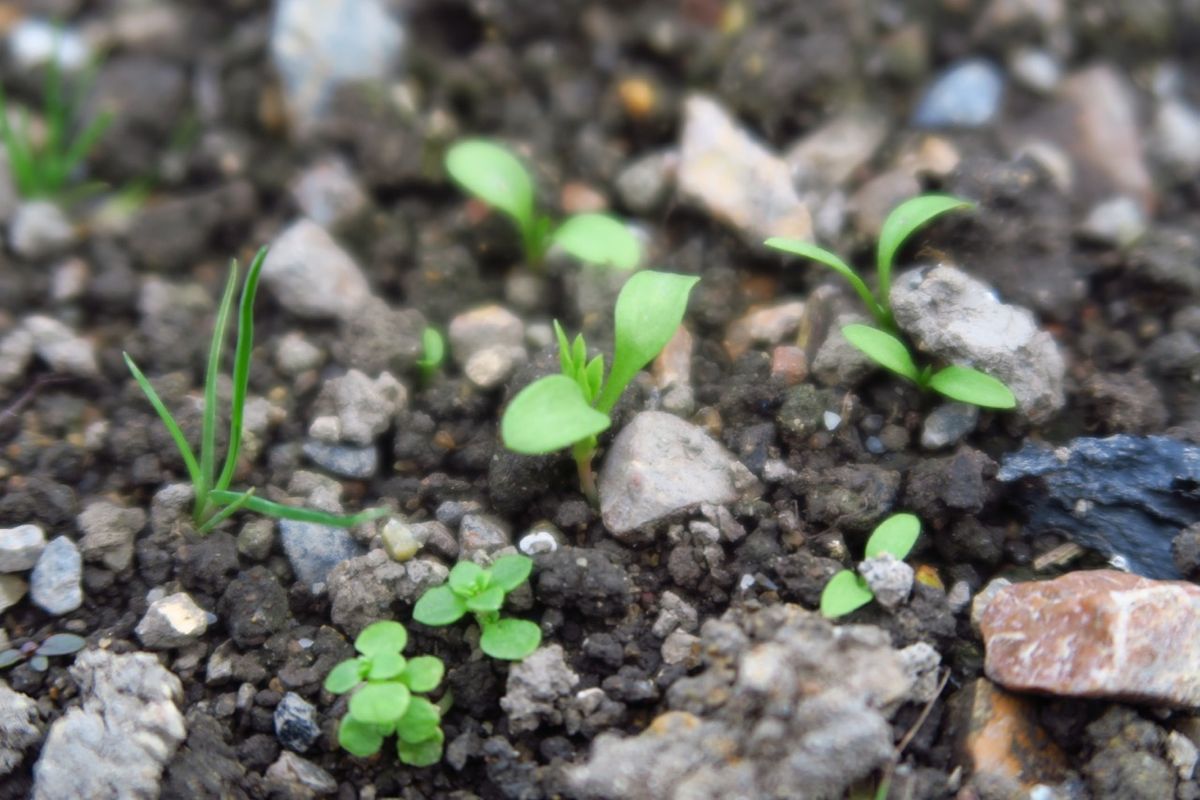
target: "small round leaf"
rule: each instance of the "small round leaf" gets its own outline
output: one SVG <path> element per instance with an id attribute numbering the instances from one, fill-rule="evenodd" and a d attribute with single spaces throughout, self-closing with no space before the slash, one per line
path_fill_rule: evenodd
<path id="1" fill-rule="evenodd" d="M 862 324 L 852 324 L 842 327 L 841 332 L 846 339 L 878 364 L 912 381 L 919 383 L 920 374 L 906 346 L 899 339 L 884 331 Z"/>
<path id="2" fill-rule="evenodd" d="M 919 537 L 921 525 L 919 519 L 914 515 L 906 513 L 892 515 L 877 526 L 867 541 L 865 552 L 866 559 L 872 558 L 884 552 L 889 553 L 899 560 L 903 560 L 909 553 Z"/>
<path id="3" fill-rule="evenodd" d="M 485 569 L 470 561 L 460 561 L 451 570 L 447 583 L 454 592 L 464 597 L 468 597 L 480 591 L 488 585 L 488 580 Z"/>
<path id="4" fill-rule="evenodd" d="M 342 720 L 338 728 L 338 741 L 342 748 L 354 755 L 360 757 L 368 757 L 378 752 L 382 745 L 384 737 L 378 726 L 362 722 L 348 714 Z"/>
<path id="5" fill-rule="evenodd" d="M 929 387 L 951 399 L 982 407 L 1000 409 L 1010 409 L 1015 407 L 1017 401 L 1011 390 L 999 380 L 971 367 L 951 365 L 935 373 L 929 381 Z"/>
<path id="6" fill-rule="evenodd" d="M 442 626 L 452 624 L 461 618 L 467 612 L 466 601 L 445 584 L 427 590 L 416 603 L 413 610 L 413 617 L 416 621 L 429 626 Z"/>
<path id="7" fill-rule="evenodd" d="M 427 699 L 419 697 L 413 697 L 405 714 L 396 724 L 396 735 L 403 741 L 414 744 L 435 737 L 435 731 L 439 729 L 441 716 L 438 707 Z"/>
<path id="8" fill-rule="evenodd" d="M 637 239 L 625 223 L 610 215 L 598 213 L 576 214 L 568 219 L 554 232 L 553 242 L 573 256 L 586 263 L 604 266 L 611 266 L 623 270 L 633 270 L 641 260 L 641 248 Z"/>
<path id="9" fill-rule="evenodd" d="M 485 590 L 467 599 L 466 603 L 469 611 L 476 612 L 489 612 L 498 611 L 503 605 L 505 594 L 504 590 L 498 586 L 491 586 Z"/>
<path id="10" fill-rule="evenodd" d="M 536 650 L 541 641 L 541 631 L 537 625 L 529 621 L 511 618 L 503 618 L 495 622 L 483 625 L 480 646 L 484 653 L 496 659 L 517 661 L 526 657 Z"/>
<path id="11" fill-rule="evenodd" d="M 412 745 L 399 738 L 397 740 L 397 755 L 403 763 L 416 767 L 426 767 L 437 763 L 442 757 L 444 735 L 439 727 L 432 737 L 424 741 Z"/>
<path id="12" fill-rule="evenodd" d="M 874 596 L 866 582 L 857 574 L 848 570 L 842 570 L 833 576 L 823 589 L 820 600 L 820 613 L 827 618 L 836 618 L 852 612 L 873 600 Z"/>
<path id="13" fill-rule="evenodd" d="M 349 713 L 360 722 L 380 725 L 394 722 L 403 716 L 409 704 L 411 695 L 408 688 L 400 682 L 392 681 L 388 682 L 367 684 L 361 688 L 349 699 Z"/>
<path id="14" fill-rule="evenodd" d="M 49 667 L 49 661 L 47 657 L 43 655 L 36 654 L 30 659 L 29 664 L 33 670 L 39 672 L 46 672 Z"/>
<path id="15" fill-rule="evenodd" d="M 441 681 L 444 675 L 444 665 L 440 658 L 433 656 L 420 656 L 410 659 L 401 678 L 411 691 L 422 693 L 432 691 Z"/>
<path id="16" fill-rule="evenodd" d="M 606 430 L 611 424 L 609 417 L 591 406 L 578 383 L 565 375 L 559 374 L 544 377 L 527 386 L 516 395 L 505 410 L 501 423 L 501 436 L 506 447 L 517 453 L 529 455 L 551 453 Z"/>
<path id="17" fill-rule="evenodd" d="M 388 680 L 402 673 L 406 667 L 406 659 L 398 653 L 386 652 L 380 652 L 370 658 L 370 668 L 366 678 L 372 681 Z"/>
<path id="18" fill-rule="evenodd" d="M 334 694 L 342 694 L 358 685 L 363 679 L 369 665 L 363 658 L 355 658 L 341 662 L 333 668 L 325 679 L 324 688 Z"/>
<path id="19" fill-rule="evenodd" d="M 509 555 L 498 558 L 488 570 L 491 577 L 491 586 L 499 586 L 506 593 L 515 589 L 528 579 L 533 567 L 533 561 L 529 557 L 521 555 Z"/>

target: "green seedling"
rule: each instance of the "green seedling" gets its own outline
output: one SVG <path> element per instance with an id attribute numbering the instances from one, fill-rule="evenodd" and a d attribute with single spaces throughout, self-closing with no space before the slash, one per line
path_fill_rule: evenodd
<path id="1" fill-rule="evenodd" d="M 195 455 L 180 427 L 150 383 L 128 353 L 124 353 L 125 363 L 170 434 L 183 460 L 194 488 L 193 520 L 198 532 L 204 534 L 241 509 L 273 517 L 340 527 L 349 527 L 388 515 L 388 509 L 372 509 L 352 515 L 339 515 L 276 503 L 256 496 L 253 488 L 241 493 L 229 489 L 236 469 L 244 422 L 244 408 L 247 397 L 251 355 L 253 346 L 253 305 L 267 248 L 263 247 L 257 253 L 247 273 L 240 300 L 238 328 L 234 360 L 232 402 L 227 452 L 220 475 L 215 472 L 216 448 L 217 384 L 226 332 L 237 284 L 239 269 L 236 259 L 231 261 L 230 271 L 217 315 L 206 369 L 199 460 Z"/>
<path id="2" fill-rule="evenodd" d="M 434 327 L 426 327 L 423 331 L 422 335 L 423 351 L 422 356 L 416 363 L 420 371 L 421 377 L 424 382 L 428 383 L 444 361 L 445 353 L 445 344 L 444 339 L 440 332 Z"/>
<path id="3" fill-rule="evenodd" d="M 19 648 L 10 648 L 0 651 L 0 669 L 8 668 L 27 660 L 33 670 L 44 673 L 49 667 L 49 658 L 73 654 L 83 649 L 86 643 L 84 638 L 74 634 L 57 633 L 51 635 L 39 644 L 35 642 L 29 642 Z"/>
<path id="4" fill-rule="evenodd" d="M 914 232 L 935 218 L 951 211 L 975 208 L 973 203 L 953 196 L 932 194 L 911 198 L 893 209 L 883 224 L 876 250 L 877 287 L 874 293 L 854 269 L 834 253 L 806 241 L 777 237 L 766 240 L 766 246 L 817 261 L 832 269 L 847 280 L 862 301 L 878 327 L 856 324 L 843 327 L 842 333 L 851 343 L 878 364 L 913 382 L 923 390 L 931 389 L 951 399 L 987 408 L 1008 409 L 1015 407 L 1016 401 L 1010 389 L 999 380 L 971 367 L 952 365 L 934 373 L 932 366 L 917 367 L 907 346 L 899 337 L 890 303 L 890 293 L 894 260 L 901 246 Z"/>
<path id="5" fill-rule="evenodd" d="M 391 621 L 380 621 L 367 626 L 354 641 L 359 656 L 340 663 L 331 670 L 324 683 L 324 688 L 333 694 L 355 693 L 350 697 L 347 714 L 338 726 L 338 742 L 344 749 L 358 757 L 367 757 L 379 752 L 386 737 L 395 734 L 398 757 L 403 763 L 420 767 L 434 764 L 441 759 L 444 737 L 440 727 L 441 711 L 438 705 L 417 694 L 433 691 L 443 679 L 444 663 L 434 656 L 420 656 L 407 659 L 401 654 L 407 643 L 407 632 L 401 624 Z"/>
<path id="6" fill-rule="evenodd" d="M 887 552 L 902 561 L 915 545 L 920 533 L 920 521 L 916 516 L 906 513 L 894 514 L 879 524 L 868 539 L 864 556 L 869 559 Z M 842 570 L 834 575 L 823 589 L 819 605 L 821 614 L 828 618 L 836 618 L 856 610 L 874 599 L 874 594 L 868 584 L 856 571 Z"/>
<path id="7" fill-rule="evenodd" d="M 469 612 L 473 613 L 481 631 L 480 646 L 484 653 L 496 659 L 518 661 L 533 653 L 541 642 L 541 632 L 537 625 L 529 621 L 499 616 L 507 595 L 527 580 L 532 569 L 533 561 L 521 554 L 500 557 L 487 569 L 470 562 L 459 562 L 451 571 L 446 583 L 429 589 L 418 600 L 413 611 L 413 618 L 422 624 L 437 627 L 453 624 Z"/>
<path id="8" fill-rule="evenodd" d="M 72 190 L 67 190 L 76 170 L 99 141 L 114 119 L 111 113 L 101 113 L 72 138 L 72 133 L 76 126 L 76 111 L 91 83 L 90 77 L 79 82 L 75 96 L 70 98 L 56 53 L 46 68 L 42 116 L 44 123 L 44 135 L 37 135 L 27 113 L 22 112 L 15 127 L 10 121 L 6 94 L 0 88 L 0 138 L 7 152 L 10 168 L 18 193 L 25 199 L 43 198 L 64 199 L 85 195 L 98 189 L 98 184 L 87 184 Z"/>
<path id="9" fill-rule="evenodd" d="M 598 444 L 597 436 L 611 425 L 610 413 L 632 379 L 666 346 L 680 325 L 692 287 L 700 280 L 696 277 L 650 271 L 635 273 L 621 290 L 614 309 L 614 356 L 606 379 L 603 355 L 587 359 L 587 345 L 580 333 L 571 344 L 559 324 L 554 323 L 559 345 L 561 373 L 540 378 L 517 394 L 506 409 L 501 424 L 501 435 L 506 448 L 521 454 L 548 454 L 570 446 L 578 469 L 581 489 L 594 502 L 597 496 L 591 463 Z"/>
<path id="10" fill-rule="evenodd" d="M 450 177 L 466 191 L 511 218 L 520 232 L 525 256 L 531 266 L 539 267 L 551 246 L 557 246 L 584 263 L 633 270 L 641 260 L 641 248 L 636 238 L 622 221 L 610 215 L 599 213 L 574 214 L 558 225 L 536 208 L 534 185 L 530 174 L 512 152 L 496 142 L 482 139 L 468 139 L 456 143 L 446 152 L 445 165 Z"/>

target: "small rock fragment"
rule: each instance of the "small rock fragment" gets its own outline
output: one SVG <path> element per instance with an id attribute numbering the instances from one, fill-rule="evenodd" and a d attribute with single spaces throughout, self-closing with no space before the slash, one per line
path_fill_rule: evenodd
<path id="1" fill-rule="evenodd" d="M 8 574 L 0 574 L 0 612 L 5 611 L 18 603 L 27 593 L 28 585 L 25 581 L 16 575 Z"/>
<path id="2" fill-rule="evenodd" d="M 316 708 L 294 692 L 287 692 L 275 709 L 273 718 L 276 736 L 282 746 L 288 750 L 301 753 L 306 752 L 322 734 L 317 719 Z"/>
<path id="3" fill-rule="evenodd" d="M 329 157 L 321 160 L 304 170 L 291 185 L 290 189 L 293 199 L 306 216 L 327 229 L 335 229 L 361 212 L 368 204 L 367 195 L 344 159 L 337 157 Z"/>
<path id="4" fill-rule="evenodd" d="M 465 366 L 476 353 L 501 345 L 524 351 L 525 325 L 520 318 L 504 307 L 494 304 L 489 304 L 459 314 L 452 319 L 448 328 L 448 338 L 454 360 L 461 366 Z"/>
<path id="5" fill-rule="evenodd" d="M 351 317 L 361 312 L 364 303 L 371 295 L 365 276 L 350 255 L 346 253 L 320 225 L 308 219 L 300 219 L 283 231 L 272 244 L 262 268 L 262 279 L 275 295 L 283 307 L 293 314 L 306 319 L 334 319 Z"/>
<path id="6" fill-rule="evenodd" d="M 557 644 L 541 647 L 521 661 L 514 664 L 509 671 L 506 694 L 499 702 L 508 716 L 510 729 L 515 733 L 531 732 L 544 725 L 561 725 L 563 717 L 560 706 L 579 682 L 579 676 L 566 664 L 563 648 Z"/>
<path id="7" fill-rule="evenodd" d="M 283 750 L 277 760 L 268 767 L 265 774 L 268 785 L 286 797 L 300 799 L 335 794 L 338 788 L 338 783 L 330 774 L 320 767 L 288 750 Z"/>
<path id="8" fill-rule="evenodd" d="M 141 508 L 126 508 L 107 501 L 96 501 L 88 505 L 77 519 L 77 526 L 85 533 L 78 544 L 85 561 L 102 563 L 108 569 L 119 572 L 128 568 L 133 562 L 135 536 L 146 525 L 147 515 Z"/>
<path id="9" fill-rule="evenodd" d="M 298 521 L 280 520 L 278 524 L 284 551 L 298 579 L 307 584 L 314 591 L 327 580 L 330 571 L 341 562 L 362 554 L 362 549 L 345 529 Z"/>
<path id="10" fill-rule="evenodd" d="M 75 238 L 75 230 L 69 219 L 58 205 L 50 201 L 41 200 L 21 203 L 12 218 L 8 230 L 9 243 L 14 252 L 25 258 L 35 260 L 58 254 L 70 247 Z"/>
<path id="11" fill-rule="evenodd" d="M 924 420 L 921 435 L 921 446 L 926 449 L 935 450 L 956 444 L 974 429 L 979 417 L 979 407 L 972 404 L 953 402 L 945 402 L 934 409 Z"/>
<path id="12" fill-rule="evenodd" d="M 9 573 L 22 572 L 33 568 L 46 545 L 45 536 L 41 528 L 31 523 L 12 528 L 0 529 L 0 573 Z"/>
<path id="13" fill-rule="evenodd" d="M 83 603 L 82 580 L 82 558 L 74 542 L 66 536 L 60 536 L 48 542 L 30 576 L 31 600 L 50 615 L 61 616 L 79 608 Z"/>
<path id="14" fill-rule="evenodd" d="M 79 336 L 67 325 L 52 317 L 41 315 L 33 315 L 25 319 L 24 327 L 32 336 L 34 353 L 54 370 L 79 377 L 92 378 L 99 374 L 94 345 L 89 339 Z"/>
<path id="15" fill-rule="evenodd" d="M 489 555 L 512 544 L 511 529 L 506 522 L 492 515 L 471 513 L 464 516 L 460 524 L 459 533 L 460 552 L 463 558 L 470 558 L 474 553 L 481 552 Z"/>
<path id="16" fill-rule="evenodd" d="M 165 650 L 184 646 L 203 636 L 207 629 L 207 614 L 187 593 L 175 593 L 152 602 L 135 631 L 143 645 L 150 650 Z"/>
<path id="17" fill-rule="evenodd" d="M 870 587 L 876 601 L 883 607 L 890 610 L 896 608 L 907 599 L 912 589 L 915 574 L 913 568 L 903 561 L 896 559 L 894 555 L 886 552 L 865 560 L 858 565 L 858 572 Z"/>
<path id="18" fill-rule="evenodd" d="M 1003 74 L 992 62 L 982 59 L 972 59 L 951 66 L 939 76 L 921 99 L 913 116 L 914 125 L 930 128 L 952 127 L 975 128 L 989 124 L 996 116 L 1003 98 L 1004 84 Z"/>
<path id="19" fill-rule="evenodd" d="M 23 760 L 25 751 L 42 738 L 42 723 L 36 702 L 32 698 L 11 689 L 0 681 L 0 777 L 6 776 Z"/>

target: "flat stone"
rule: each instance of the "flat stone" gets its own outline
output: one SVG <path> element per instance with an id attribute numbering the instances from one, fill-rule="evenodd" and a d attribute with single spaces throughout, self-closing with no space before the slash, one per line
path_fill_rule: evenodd
<path id="1" fill-rule="evenodd" d="M 99 375 L 94 344 L 88 339 L 79 335 L 67 325 L 55 318 L 43 315 L 33 315 L 25 319 L 24 327 L 32 336 L 34 353 L 43 361 L 56 371 L 80 377 L 89 378 Z"/>
<path id="2" fill-rule="evenodd" d="M 813 185 L 824 188 L 840 187 L 871 159 L 885 139 L 889 129 L 889 120 L 885 114 L 865 106 L 848 110 L 834 117 L 806 135 L 788 150 L 785 159 L 796 175 L 799 182 L 806 187 Z"/>
<path id="3" fill-rule="evenodd" d="M 619 539 L 674 513 L 705 503 L 720 504 L 730 503 L 759 490 L 758 482 L 743 464 L 699 428 L 664 412 L 647 411 L 639 414 L 618 434 L 607 455 L 599 477 L 599 489 L 601 512 L 606 528 Z"/>
<path id="4" fill-rule="evenodd" d="M 165 650 L 184 646 L 203 636 L 207 629 L 207 614 L 188 594 L 180 592 L 153 601 L 134 631 L 144 646 L 152 650 Z"/>
<path id="5" fill-rule="evenodd" d="M 58 205 L 50 201 L 39 200 L 21 203 L 12 218 L 8 232 L 9 243 L 14 252 L 27 259 L 40 259 L 60 253 L 71 245 L 76 235 L 75 229 L 66 215 Z"/>
<path id="6" fill-rule="evenodd" d="M 924 420 L 920 442 L 924 449 L 935 450 L 956 444 L 974 429 L 979 417 L 979 407 L 971 404 L 956 402 L 945 402 L 933 410 Z"/>
<path id="7" fill-rule="evenodd" d="M 525 324 L 520 318 L 504 307 L 496 304 L 488 304 L 456 315 L 450 322 L 447 332 L 451 353 L 456 363 L 461 367 L 466 365 L 474 355 L 482 351 L 501 345 L 524 350 Z"/>
<path id="8" fill-rule="evenodd" d="M 341 562 L 362 555 L 364 551 L 345 529 L 311 523 L 280 519 L 279 526 L 283 548 L 297 578 L 305 583 L 313 590 L 327 581 L 330 571 Z"/>
<path id="9" fill-rule="evenodd" d="M 370 445 L 391 426 L 396 414 L 407 408 L 408 394 L 406 387 L 388 372 L 383 372 L 374 379 L 358 369 L 351 369 L 344 374 L 326 381 L 314 405 L 314 425 L 331 417 L 336 421 L 336 439 L 330 440 L 310 429 L 310 435 L 323 441 L 340 441 L 356 445 Z"/>
<path id="10" fill-rule="evenodd" d="M 145 511 L 139 508 L 126 508 L 107 501 L 97 501 L 89 504 L 77 519 L 77 526 L 85 533 L 78 545 L 85 560 L 94 563 L 99 562 L 108 569 L 119 572 L 130 567 L 133 561 L 135 539 L 140 530 L 145 526 L 147 519 Z"/>
<path id="11" fill-rule="evenodd" d="M 525 363 L 528 357 L 525 348 L 503 344 L 491 346 L 473 353 L 463 366 L 463 373 L 474 385 L 482 389 L 492 389 L 504 383 L 513 373 L 517 367 Z"/>
<path id="12" fill-rule="evenodd" d="M 303 171 L 290 186 L 290 191 L 296 203 L 306 216 L 324 227 L 333 229 L 353 218 L 368 206 L 368 198 L 365 191 L 344 159 L 335 156 L 324 158 Z"/>
<path id="13" fill-rule="evenodd" d="M 772 345 L 780 343 L 790 334 L 795 333 L 805 318 L 806 303 L 802 301 L 785 301 L 762 308 L 754 308 L 728 326 L 723 344 L 731 359 L 737 359 L 754 345 Z"/>
<path id="14" fill-rule="evenodd" d="M 337 792 L 338 783 L 331 775 L 320 767 L 288 750 L 283 750 L 277 760 L 268 767 L 265 774 L 268 785 L 286 797 L 305 798 L 315 796 L 331 795 Z"/>
<path id="15" fill-rule="evenodd" d="M 66 536 L 60 536 L 50 541 L 43 551 L 31 575 L 31 597 L 34 603 L 51 615 L 61 616 L 79 608 L 83 603 L 82 581 L 82 557 L 74 542 Z"/>
<path id="16" fill-rule="evenodd" d="M 0 574 L 0 613 L 15 605 L 24 597 L 28 590 L 28 585 L 24 579 L 12 574 Z"/>
<path id="17" fill-rule="evenodd" d="M 327 319 L 348 318 L 360 313 L 371 294 L 366 278 L 353 258 L 337 244 L 324 228 L 309 219 L 300 219 L 283 231 L 272 244 L 262 270 L 262 279 L 286 310 L 304 319 Z"/>
<path id="18" fill-rule="evenodd" d="M 304 455 L 321 467 L 338 476 L 353 479 L 364 479 L 373 477 L 379 469 L 379 449 L 374 445 L 357 446 L 348 444 L 331 444 L 313 439 L 304 443 L 303 448 Z"/>
<path id="19" fill-rule="evenodd" d="M 460 551 L 465 559 L 477 552 L 491 554 L 512 544 L 511 527 L 503 520 L 493 515 L 469 513 L 464 516 L 460 524 L 459 533 Z"/>
<path id="20" fill-rule="evenodd" d="M 997 66 L 985 59 L 971 59 L 953 65 L 937 77 L 920 101 L 913 115 L 913 124 L 928 128 L 954 127 L 973 128 L 985 126 L 993 120 L 999 110 L 1004 90 L 1004 75 Z"/>
<path id="21" fill-rule="evenodd" d="M 680 325 L 668 343 L 654 360 L 652 369 L 656 386 L 662 393 L 663 410 L 683 416 L 689 415 L 695 408 L 694 391 L 691 378 L 694 338 L 685 325 Z"/>
<path id="22" fill-rule="evenodd" d="M 988 677 L 1010 689 L 1074 697 L 1101 698 L 1173 707 L 1200 706 L 1200 595 L 1200 586 L 1186 582 L 1158 581 L 1110 570 L 1070 573 L 1054 580 L 1015 584 L 999 591 L 984 610 L 980 625 L 986 649 L 985 669 Z"/>
<path id="23" fill-rule="evenodd" d="M 9 573 L 22 572 L 33 568 L 46 545 L 45 535 L 41 528 L 31 523 L 12 528 L 0 529 L 0 573 Z"/>

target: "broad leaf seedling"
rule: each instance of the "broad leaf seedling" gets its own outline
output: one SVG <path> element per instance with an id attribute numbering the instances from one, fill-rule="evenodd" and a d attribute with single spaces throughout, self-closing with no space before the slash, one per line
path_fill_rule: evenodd
<path id="1" fill-rule="evenodd" d="M 501 420 L 501 434 L 506 448 L 521 454 L 546 454 L 571 446 L 583 492 L 594 501 L 597 496 L 591 462 L 598 444 L 597 436 L 611 425 L 610 413 L 632 379 L 667 345 L 682 321 L 690 292 L 699 278 L 644 270 L 632 276 L 622 289 L 615 305 L 614 352 L 612 364 L 606 379 L 603 356 L 587 359 L 587 346 L 581 334 L 570 344 L 560 325 L 555 324 L 559 347 L 561 374 L 546 376 L 527 386 L 512 399 Z"/>
<path id="2" fill-rule="evenodd" d="M 570 216 L 557 227 L 552 219 L 536 210 L 533 181 L 525 167 L 508 149 L 493 141 L 481 139 L 467 139 L 455 143 L 446 154 L 445 165 L 450 177 L 469 193 L 510 217 L 519 229 L 526 259 L 534 267 L 540 266 L 549 248 L 555 245 L 585 263 L 631 270 L 637 266 L 641 258 L 641 248 L 636 238 L 623 222 L 612 216 L 600 213 L 583 213 Z"/>
<path id="3" fill-rule="evenodd" d="M 39 644 L 31 641 L 20 648 L 10 648 L 0 651 L 0 669 L 5 669 L 26 660 L 35 671 L 44 672 L 49 668 L 49 658 L 73 654 L 83 649 L 86 643 L 84 638 L 74 634 L 64 633 L 57 633 L 49 636 Z"/>
<path id="4" fill-rule="evenodd" d="M 885 221 L 877 244 L 876 263 L 878 285 L 874 293 L 854 269 L 834 253 L 805 241 L 775 237 L 764 242 L 767 246 L 818 261 L 844 277 L 861 299 L 878 327 L 858 324 L 845 326 L 841 331 L 847 340 L 878 364 L 915 383 L 923 390 L 931 389 L 951 399 L 987 408 L 1010 409 L 1016 406 L 1015 396 L 1001 381 L 971 367 L 952 365 L 934 373 L 932 366 L 917 367 L 908 348 L 899 338 L 890 303 L 890 293 L 894 260 L 902 244 L 917 230 L 935 218 L 951 211 L 974 208 L 974 203 L 953 196 L 933 194 L 911 198 L 893 209 Z"/>
<path id="5" fill-rule="evenodd" d="M 877 526 L 866 544 L 865 557 L 869 559 L 884 553 L 890 554 L 899 560 L 903 560 L 915 545 L 920 533 L 920 520 L 912 514 L 902 513 L 892 515 Z M 823 589 L 820 600 L 820 613 L 827 618 L 836 618 L 856 610 L 874 599 L 874 594 L 865 580 L 857 573 L 851 570 L 842 570 L 833 576 Z"/>
<path id="6" fill-rule="evenodd" d="M 389 514 L 387 509 L 372 509 L 353 515 L 339 515 L 285 505 L 254 496 L 255 489 L 239 492 L 229 490 L 236 469 L 244 422 L 244 411 L 248 390 L 250 361 L 253 345 L 253 308 L 258 282 L 268 248 L 264 247 L 259 250 L 250 267 L 242 289 L 234 363 L 232 400 L 228 446 L 223 467 L 218 475 L 215 470 L 216 449 L 217 383 L 226 331 L 236 289 L 239 269 L 236 259 L 231 261 L 230 272 L 217 314 L 206 370 L 199 460 L 195 455 L 182 430 L 146 377 L 127 353 L 123 354 L 127 366 L 170 434 L 184 462 L 194 488 L 193 520 L 198 532 L 204 535 L 241 508 L 268 516 L 340 527 L 349 527 Z"/>
<path id="7" fill-rule="evenodd" d="M 416 363 L 423 381 L 428 383 L 441 365 L 445 356 L 445 343 L 442 335 L 435 327 L 426 327 L 422 333 L 422 339 L 423 351 L 422 356 Z"/>
<path id="8" fill-rule="evenodd" d="M 454 566 L 446 583 L 429 589 L 419 599 L 413 610 L 413 619 L 426 625 L 437 627 L 453 624 L 469 612 L 473 613 L 481 631 L 480 646 L 484 653 L 496 659 L 518 661 L 530 655 L 540 645 L 541 633 L 537 624 L 524 620 L 502 617 L 499 613 L 507 595 L 526 581 L 532 569 L 532 560 L 522 554 L 499 557 L 489 568 L 483 568 L 471 562 L 463 561 Z"/>

